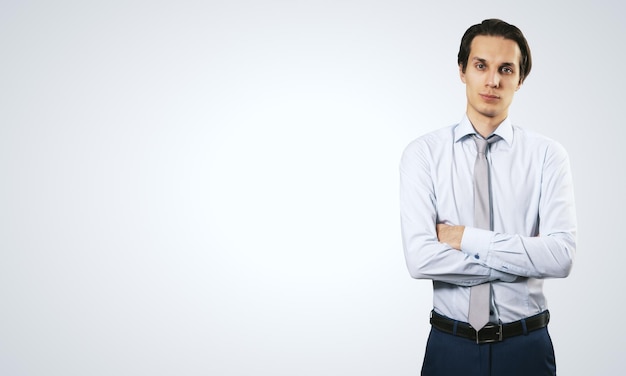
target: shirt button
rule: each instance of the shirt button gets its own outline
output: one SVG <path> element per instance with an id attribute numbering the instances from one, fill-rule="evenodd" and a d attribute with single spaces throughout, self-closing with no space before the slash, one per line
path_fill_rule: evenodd
<path id="1" fill-rule="evenodd" d="M 475 254 L 474 257 L 475 259 L 479 259 L 480 258 L 479 254 Z"/>

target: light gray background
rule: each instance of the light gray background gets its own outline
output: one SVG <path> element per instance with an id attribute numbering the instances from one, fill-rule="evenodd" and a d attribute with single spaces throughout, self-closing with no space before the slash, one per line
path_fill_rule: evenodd
<path id="1" fill-rule="evenodd" d="M 244 1 L 0 1 L 0 375 L 415 375 L 421 365 L 432 298 L 430 282 L 412 280 L 405 268 L 400 239 L 398 205 L 398 162 L 405 144 L 424 133 L 459 121 L 465 108 L 464 88 L 457 75 L 456 54 L 461 35 L 468 26 L 490 17 L 500 17 L 522 28 L 532 46 L 535 66 L 525 85 L 518 93 L 510 114 L 516 123 L 560 140 L 570 153 L 575 181 L 580 229 L 577 262 L 570 278 L 545 282 L 554 320 L 551 325 L 560 375 L 612 375 L 623 369 L 625 341 L 623 297 L 624 157 L 623 135 L 626 20 L 618 1 L 503 2 L 499 1 Z"/>

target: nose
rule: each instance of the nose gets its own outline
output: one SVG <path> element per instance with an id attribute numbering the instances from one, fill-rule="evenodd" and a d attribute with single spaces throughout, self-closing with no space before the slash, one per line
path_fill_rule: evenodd
<path id="1" fill-rule="evenodd" d="M 498 71 L 490 71 L 487 77 L 487 86 L 491 88 L 499 88 L 500 76 Z"/>

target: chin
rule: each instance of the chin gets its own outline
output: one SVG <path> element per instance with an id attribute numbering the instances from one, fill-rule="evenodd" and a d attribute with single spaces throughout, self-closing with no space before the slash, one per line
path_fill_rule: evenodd
<path id="1" fill-rule="evenodd" d="M 485 117 L 491 118 L 495 118 L 501 115 L 501 112 L 495 111 L 480 111 L 479 114 Z"/>

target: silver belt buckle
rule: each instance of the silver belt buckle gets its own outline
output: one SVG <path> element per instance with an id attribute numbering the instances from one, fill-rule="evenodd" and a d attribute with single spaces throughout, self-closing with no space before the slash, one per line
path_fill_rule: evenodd
<path id="1" fill-rule="evenodd" d="M 479 334 L 480 331 L 476 331 L 476 343 L 479 344 L 489 343 L 500 342 L 503 340 L 503 335 L 502 324 L 489 324 L 484 327 L 481 330 L 487 329 L 490 330 L 494 328 L 498 328 L 495 334 L 497 335 L 492 338 L 490 338 L 480 339 Z"/>

